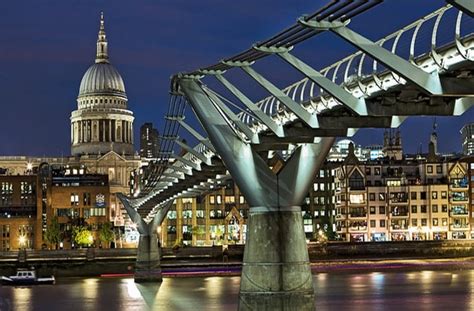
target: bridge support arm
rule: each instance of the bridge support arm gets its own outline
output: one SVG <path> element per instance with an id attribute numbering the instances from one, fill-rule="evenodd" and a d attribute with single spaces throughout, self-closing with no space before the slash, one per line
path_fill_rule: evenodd
<path id="1" fill-rule="evenodd" d="M 312 68 L 308 65 L 296 57 L 288 52 L 282 52 L 276 54 L 288 63 L 303 74 L 309 79 L 318 85 L 341 103 L 359 115 L 367 116 L 367 109 L 364 98 L 357 98 L 347 91 L 317 71 Z"/>

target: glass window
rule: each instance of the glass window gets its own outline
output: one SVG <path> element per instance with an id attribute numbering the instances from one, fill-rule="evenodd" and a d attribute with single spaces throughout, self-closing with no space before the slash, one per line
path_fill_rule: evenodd
<path id="1" fill-rule="evenodd" d="M 204 218 L 205 212 L 204 210 L 196 210 L 196 218 Z"/>
<path id="2" fill-rule="evenodd" d="M 375 193 L 369 193 L 369 200 L 371 201 L 375 201 Z"/>
<path id="3" fill-rule="evenodd" d="M 215 196 L 213 195 L 212 194 L 209 198 L 210 205 L 211 204 L 215 204 Z"/>
<path id="4" fill-rule="evenodd" d="M 385 220 L 380 220 L 380 226 L 381 228 L 385 228 L 386 226 Z"/>
<path id="5" fill-rule="evenodd" d="M 443 204 L 442 207 L 442 212 L 444 213 L 448 212 L 448 209 L 446 204 Z"/>
<path id="6" fill-rule="evenodd" d="M 442 218 L 442 226 L 447 226 L 448 225 L 448 221 L 447 218 Z"/>
<path id="7" fill-rule="evenodd" d="M 427 219 L 426 218 L 422 218 L 421 221 L 421 225 L 423 226 L 427 226 Z"/>
<path id="8" fill-rule="evenodd" d="M 437 174 L 441 174 L 442 172 L 442 166 L 440 165 L 436 165 L 436 172 Z"/>
<path id="9" fill-rule="evenodd" d="M 370 214 L 376 214 L 376 210 L 375 206 L 370 206 Z"/>
<path id="10" fill-rule="evenodd" d="M 441 197 L 442 199 L 446 199 L 447 197 L 447 191 L 441 191 Z"/>
<path id="11" fill-rule="evenodd" d="M 222 204 L 222 196 L 221 195 L 217 195 L 216 198 L 217 205 L 218 204 Z"/>
<path id="12" fill-rule="evenodd" d="M 380 175 L 380 167 L 375 167 L 374 170 L 374 175 Z"/>
<path id="13" fill-rule="evenodd" d="M 426 205 L 421 205 L 420 212 L 423 213 L 427 213 L 427 209 Z"/>
<path id="14" fill-rule="evenodd" d="M 365 189 L 365 186 L 363 177 L 360 172 L 356 169 L 351 175 L 349 178 L 349 187 L 353 190 L 361 190 Z"/>
<path id="15" fill-rule="evenodd" d="M 438 192 L 436 191 L 432 191 L 432 199 L 437 199 L 438 197 Z"/>
<path id="16" fill-rule="evenodd" d="M 416 200 L 417 198 L 417 192 L 411 192 L 411 200 Z"/>
<path id="17" fill-rule="evenodd" d="M 412 226 L 416 227 L 417 225 L 417 219 L 415 218 L 413 219 L 412 220 Z"/>
<path id="18" fill-rule="evenodd" d="M 421 193 L 420 191 L 420 199 L 422 200 L 426 200 L 427 198 L 426 191 L 422 191 Z"/>
<path id="19" fill-rule="evenodd" d="M 428 165 L 427 168 L 427 173 L 431 173 L 429 174 L 433 173 L 433 166 L 432 165 Z"/>
<path id="20" fill-rule="evenodd" d="M 432 211 L 433 213 L 437 213 L 438 211 L 438 205 L 432 205 Z"/>
<path id="21" fill-rule="evenodd" d="M 438 226 L 438 218 L 433 218 L 433 226 Z"/>
<path id="22" fill-rule="evenodd" d="M 411 213 L 417 213 L 417 206 L 416 205 L 412 205 L 411 208 Z"/>
<path id="23" fill-rule="evenodd" d="M 385 213 L 385 207 L 383 206 L 379 206 L 379 214 L 384 215 L 385 215 L 386 211 Z"/>
<path id="24" fill-rule="evenodd" d="M 374 228 L 375 226 L 376 228 L 376 221 L 374 220 L 370 220 L 370 227 Z"/>

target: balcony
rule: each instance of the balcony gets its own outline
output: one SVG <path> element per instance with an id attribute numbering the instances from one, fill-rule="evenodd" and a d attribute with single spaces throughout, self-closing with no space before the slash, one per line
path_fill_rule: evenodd
<path id="1" fill-rule="evenodd" d="M 367 213 L 350 213 L 349 216 L 349 218 L 353 219 L 354 218 L 365 218 L 363 219 L 367 218 Z"/>
<path id="2" fill-rule="evenodd" d="M 460 223 L 462 224 L 454 224 L 450 225 L 450 230 L 465 230 L 469 229 L 469 224 L 465 223 Z"/>
<path id="3" fill-rule="evenodd" d="M 461 192 L 450 192 L 449 199 L 450 197 L 450 202 L 454 203 L 461 202 L 468 202 L 469 199 L 468 196 L 467 192 L 463 191 Z"/>
<path id="4" fill-rule="evenodd" d="M 367 231 L 367 226 L 353 226 L 349 227 L 349 232 L 362 232 Z"/>
<path id="5" fill-rule="evenodd" d="M 399 230 L 398 231 L 408 230 L 408 225 L 392 225 L 390 226 L 391 230 L 395 231 Z"/>

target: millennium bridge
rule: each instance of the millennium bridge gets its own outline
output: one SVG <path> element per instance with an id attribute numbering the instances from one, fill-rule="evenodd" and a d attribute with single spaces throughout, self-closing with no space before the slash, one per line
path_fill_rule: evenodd
<path id="1" fill-rule="evenodd" d="M 474 2 L 470 0 L 447 0 L 445 6 L 374 42 L 351 29 L 351 20 L 362 19 L 367 23 L 371 22 L 370 9 L 382 4 L 383 0 L 335 0 L 311 14 L 300 16 L 294 24 L 270 38 L 255 44 L 238 54 L 206 67 L 174 75 L 171 80 L 170 98 L 161 147 L 161 158 L 146 168 L 139 184 L 132 195 L 119 197 L 140 232 L 139 246 L 135 274 L 135 282 L 161 281 L 161 274 L 157 230 L 176 198 L 199 196 L 218 187 L 227 179 L 232 178 L 250 206 L 240 288 L 239 310 L 314 310 L 314 291 L 300 207 L 315 174 L 325 159 L 336 137 L 352 136 L 359 128 L 397 128 L 408 116 L 459 116 L 474 105 Z M 324 49 L 324 33 L 329 33 L 331 40 L 343 40 L 356 48 L 356 52 L 324 68 L 315 68 L 295 55 L 305 41 L 316 41 L 320 49 Z M 254 68 L 264 60 L 281 75 L 294 70 L 305 78 L 283 88 L 274 85 L 271 74 L 266 76 Z M 269 96 L 255 102 L 243 88 L 249 89 L 249 83 L 260 86 Z M 278 172 L 271 169 L 267 161 L 276 154 L 286 161 Z M 237 70 L 249 77 L 246 81 L 230 79 Z M 184 142 L 179 136 L 183 132 L 194 139 L 195 145 Z M 175 149 L 187 152 L 178 154 Z M 319 57 L 316 49 L 313 57 Z"/>

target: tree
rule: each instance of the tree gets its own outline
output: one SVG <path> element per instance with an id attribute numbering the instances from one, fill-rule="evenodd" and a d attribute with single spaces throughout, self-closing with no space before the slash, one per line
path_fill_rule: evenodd
<path id="1" fill-rule="evenodd" d="M 87 246 L 92 244 L 93 242 L 93 237 L 91 231 L 86 228 L 87 227 L 82 226 L 78 226 L 73 228 L 72 234 L 73 240 L 77 245 L 82 246 Z"/>
<path id="2" fill-rule="evenodd" d="M 57 217 L 53 217 L 50 224 L 48 225 L 47 226 L 45 234 L 45 239 L 49 244 L 54 245 L 56 249 L 58 248 L 58 244 L 60 243 L 62 239 L 62 235 L 60 230 L 60 226 L 58 222 Z"/>
<path id="3" fill-rule="evenodd" d="M 99 231 L 99 238 L 101 242 L 102 243 L 103 243 L 108 247 L 110 246 L 110 242 L 114 240 L 114 233 L 109 222 L 105 222 L 101 227 Z"/>

